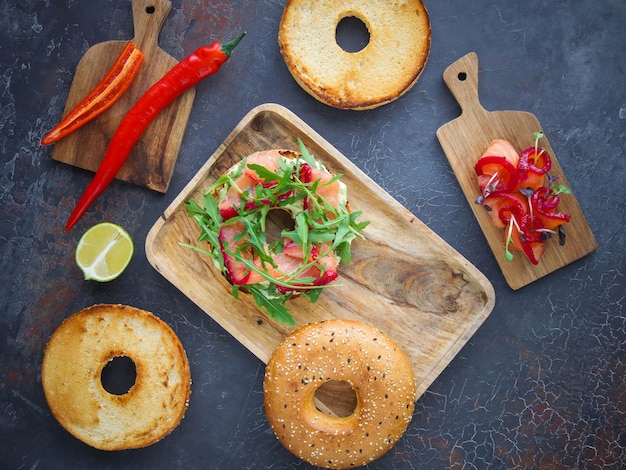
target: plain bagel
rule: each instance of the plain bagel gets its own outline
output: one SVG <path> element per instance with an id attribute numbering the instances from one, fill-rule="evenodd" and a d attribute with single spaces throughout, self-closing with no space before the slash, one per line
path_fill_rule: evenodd
<path id="1" fill-rule="evenodd" d="M 264 382 L 264 401 L 267 418 L 278 440 L 294 455 L 316 466 L 328 468 L 352 468 L 372 462 L 388 451 L 404 433 L 412 417 L 416 395 L 414 374 L 407 358 L 397 345 L 378 329 L 357 321 L 343 320 L 328 320 L 302 326 L 286 337 L 274 352 L 268 362 Z M 323 384 L 348 382 L 356 396 L 356 406 L 349 416 L 332 416 L 319 410 L 314 403 L 315 393 Z"/>
<path id="2" fill-rule="evenodd" d="M 117 450 L 145 447 L 159 440 L 176 428 L 186 411 L 190 394 L 191 377 L 187 356 L 177 336 L 168 325 L 149 312 L 128 306 L 100 304 L 84 309 L 65 320 L 52 335 L 45 350 L 41 374 L 46 399 L 53 415 L 67 431 L 90 446 L 103 450 Z M 128 357 L 134 362 L 136 374 L 135 384 L 124 394 L 118 395 L 107 392 L 102 385 L 101 374 L 104 367 L 116 357 Z"/>
<path id="3" fill-rule="evenodd" d="M 290 0 L 285 7 L 280 24 L 278 39 L 280 49 L 288 69 L 298 84 L 306 91 L 321 102 L 336 108 L 362 110 L 374 108 L 392 101 L 406 93 L 416 82 L 425 66 L 430 51 L 431 35 L 430 23 L 427 11 L 421 0 L 373 0 L 365 2 L 354 0 L 324 0 L 312 2 L 308 0 Z M 357 52 L 346 52 L 336 42 L 336 29 L 342 19 L 354 16 L 362 21 L 369 31 L 369 41 L 365 48 Z"/>

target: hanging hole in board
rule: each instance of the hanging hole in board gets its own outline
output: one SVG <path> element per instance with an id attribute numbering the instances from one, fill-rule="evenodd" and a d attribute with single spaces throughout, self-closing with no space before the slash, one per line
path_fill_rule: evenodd
<path id="1" fill-rule="evenodd" d="M 153 6 L 147 6 L 146 9 L 146 13 L 151 14 L 153 14 L 155 11 L 155 7 Z"/>
<path id="2" fill-rule="evenodd" d="M 467 78 L 467 74 L 464 72 L 459 72 L 458 76 L 458 80 L 461 81 L 465 81 Z"/>

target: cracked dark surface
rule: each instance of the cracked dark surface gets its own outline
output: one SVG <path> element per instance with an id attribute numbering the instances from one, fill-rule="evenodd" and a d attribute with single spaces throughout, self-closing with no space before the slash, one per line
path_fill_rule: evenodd
<path id="1" fill-rule="evenodd" d="M 433 37 L 429 63 L 415 87 L 396 102 L 369 112 L 346 112 L 323 106 L 301 90 L 289 74 L 277 48 L 276 35 L 284 0 L 241 1 L 176 0 L 162 30 L 160 46 L 179 60 L 201 44 L 249 32 L 221 73 L 200 84 L 170 188 L 166 196 L 116 181 L 70 234 L 62 232 L 66 218 L 92 174 L 50 160 L 51 149 L 39 146 L 40 137 L 59 120 L 77 61 L 91 45 L 107 40 L 133 37 L 129 0 L 88 1 L 2 0 L 0 4 L 0 458 L 3 468 L 309 468 L 280 446 L 264 418 L 262 388 L 263 364 L 152 269 L 142 252 L 146 234 L 168 205 L 250 108 L 274 101 L 292 110 L 491 279 L 496 291 L 496 306 L 488 319 L 417 403 L 413 421 L 396 447 L 369 468 L 426 469 L 616 469 L 626 468 L 626 333 L 624 251 L 626 104 L 626 3 L 622 1 L 425 1 L 431 17 Z M 472 50 L 479 56 L 481 102 L 485 108 L 525 110 L 537 115 L 599 243 L 598 251 L 520 290 L 512 291 L 506 284 L 435 137 L 436 129 L 460 112 L 441 77 L 445 67 Z M 71 313 L 98 302 L 122 302 L 155 312 L 178 332 L 192 366 L 193 388 L 189 411 L 180 426 L 164 440 L 143 450 L 106 453 L 89 448 L 66 433 L 51 416 L 41 388 L 40 367 L 44 347 L 52 331 Z M 110 284 L 85 283 L 74 263 L 74 248 L 82 230 L 107 218 L 129 229 L 138 249 L 126 273 Z"/>

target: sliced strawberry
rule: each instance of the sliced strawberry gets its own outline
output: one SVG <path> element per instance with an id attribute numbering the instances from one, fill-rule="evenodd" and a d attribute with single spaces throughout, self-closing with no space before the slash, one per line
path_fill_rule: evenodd
<path id="1" fill-rule="evenodd" d="M 307 163 L 302 162 L 304 163 L 300 163 L 300 167 L 299 174 L 298 176 L 301 182 L 306 183 L 313 181 L 312 176 L 312 167 Z"/>
<path id="2" fill-rule="evenodd" d="M 339 273 L 335 270 L 326 270 L 315 283 L 316 286 L 319 286 L 326 285 L 337 279 Z"/>

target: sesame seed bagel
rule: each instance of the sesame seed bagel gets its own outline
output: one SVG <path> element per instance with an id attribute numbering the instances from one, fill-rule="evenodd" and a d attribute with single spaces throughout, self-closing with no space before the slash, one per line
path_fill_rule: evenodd
<path id="1" fill-rule="evenodd" d="M 316 466 L 335 469 L 352 468 L 370 463 L 385 454 L 403 435 L 412 417 L 416 395 L 414 374 L 407 358 L 397 345 L 378 329 L 357 321 L 345 320 L 328 320 L 302 326 L 287 336 L 273 353 L 267 365 L 264 382 L 264 401 L 267 418 L 279 441 L 294 455 Z M 324 384 L 332 381 L 348 382 L 356 396 L 356 405 L 351 415 L 343 417 L 332 416 L 319 410 L 314 403 L 315 392 Z"/>
<path id="2" fill-rule="evenodd" d="M 68 432 L 90 446 L 103 450 L 119 450 L 144 447 L 153 444 L 171 432 L 181 421 L 187 409 L 191 382 L 189 364 L 183 347 L 173 330 L 164 322 L 149 312 L 128 306 L 100 304 L 81 310 L 64 321 L 52 335 L 45 350 L 41 374 L 46 399 L 53 415 Z M 134 362 L 136 375 L 135 382 L 125 394 L 117 395 L 109 392 L 103 387 L 101 376 L 103 368 L 116 357 L 128 357 Z"/>
<path id="3" fill-rule="evenodd" d="M 393 101 L 408 91 L 416 82 L 424 68 L 430 51 L 431 37 L 430 23 L 427 11 L 421 0 L 371 0 L 366 2 L 355 0 L 324 0 L 312 2 L 308 0 L 290 0 L 284 9 L 279 28 L 278 43 L 289 72 L 303 89 L 321 102 L 337 108 L 359 110 L 371 109 Z M 358 52 L 347 52 L 336 42 L 337 25 L 344 19 L 354 17 L 362 21 L 369 32 L 369 43 Z"/>

